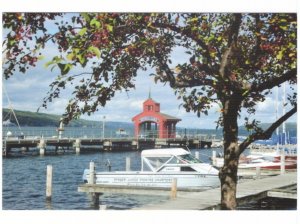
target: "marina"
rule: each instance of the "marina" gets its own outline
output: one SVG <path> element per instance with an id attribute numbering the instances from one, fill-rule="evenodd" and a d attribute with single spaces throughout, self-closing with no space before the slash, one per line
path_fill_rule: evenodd
<path id="1" fill-rule="evenodd" d="M 177 189 L 176 199 L 171 199 L 172 192 L 170 188 L 150 190 L 139 187 L 110 187 L 97 185 L 91 186 L 83 184 L 82 177 L 83 169 L 87 167 L 90 162 L 93 161 L 97 170 L 108 171 L 107 160 L 111 160 L 111 171 L 136 170 L 140 169 L 141 165 L 141 152 L 137 151 L 116 151 L 113 153 L 105 151 L 101 152 L 84 153 L 80 155 L 74 154 L 67 154 L 43 156 L 13 157 L 3 158 L 3 187 L 2 196 L 3 200 L 2 205 L 4 210 L 10 209 L 19 210 L 37 210 L 41 209 L 52 210 L 94 210 L 104 206 L 110 210 L 147 209 L 150 205 L 159 207 L 161 203 L 170 203 L 175 200 L 190 200 L 189 204 L 193 199 L 192 195 L 204 194 L 208 199 L 211 195 L 204 192 L 215 192 L 216 199 L 220 196 L 219 188 L 203 192 L 187 189 Z M 281 178 L 280 172 L 269 171 L 267 172 L 262 171 L 258 179 L 255 169 L 242 174 L 244 177 L 244 182 L 248 181 L 256 186 L 256 180 L 264 180 L 277 176 Z M 51 201 L 46 200 L 46 168 L 50 163 L 52 166 L 52 196 Z M 201 160 L 205 162 L 210 162 L 209 157 L 211 157 L 211 149 L 191 149 L 192 154 L 199 155 Z M 276 186 L 270 186 L 273 192 L 281 187 L 282 184 L 288 183 L 284 179 L 273 179 Z M 102 192 L 100 197 L 98 207 L 94 203 L 93 199 L 90 194 L 86 194 L 86 192 Z M 247 206 L 247 209 L 266 209 L 268 208 L 252 207 Z M 292 175 L 296 176 L 296 172 L 287 171 L 287 175 Z M 184 199 L 187 195 L 191 195 L 189 199 Z M 198 204 L 199 200 L 195 200 L 194 204 Z M 218 152 L 223 149 L 214 149 Z M 240 182 L 238 187 L 245 183 Z M 290 209 L 295 209 L 295 207 L 287 207 Z M 127 158 L 130 158 L 129 165 Z M 247 187 L 251 188 L 252 184 Z"/>
<path id="2" fill-rule="evenodd" d="M 94 163 L 91 162 L 89 168 L 84 171 L 83 178 L 85 184 L 78 186 L 78 191 L 90 194 L 93 205 L 97 208 L 100 204 L 102 194 L 108 192 L 119 194 L 148 195 L 160 195 L 169 196 L 170 200 L 160 204 L 146 205 L 138 209 L 149 210 L 153 209 L 170 210 L 203 210 L 220 209 L 220 194 L 221 190 L 219 186 L 218 171 L 215 171 L 204 164 L 199 163 L 197 159 L 188 152 L 179 148 L 172 149 L 152 150 L 146 150 L 141 153 L 142 167 L 142 171 L 130 171 L 127 167 L 127 171 L 119 172 L 99 172 L 95 171 Z M 278 174 L 272 170 L 262 176 L 259 165 L 256 170 L 248 169 L 242 169 L 238 171 L 237 203 L 241 205 L 248 202 L 256 200 L 260 200 L 267 197 L 271 197 L 289 199 L 297 199 L 297 174 L 296 169 L 292 170 L 291 169 L 285 170 L 284 165 Z M 212 173 L 215 174 L 217 183 L 212 182 Z M 144 172 L 144 166 L 151 170 L 153 172 Z M 194 171 L 200 169 L 202 172 L 191 172 L 194 168 Z M 188 175 L 193 176 L 190 181 Z M 203 169 L 205 165 L 207 170 Z"/>
<path id="3" fill-rule="evenodd" d="M 15 118 L 18 128 L 11 123 L 9 119 L 3 123 L 8 127 L 2 134 L 2 154 L 5 159 L 4 168 L 3 204 L 5 209 L 84 209 L 95 210 L 110 209 L 117 210 L 122 209 L 145 210 L 220 210 L 220 182 L 218 174 L 224 160 L 222 156 L 223 142 L 220 135 L 216 138 L 216 132 L 211 134 L 205 129 L 204 133 L 196 129 L 193 134 L 185 128 L 176 129 L 176 125 L 182 119 L 160 112 L 160 104 L 153 100 L 150 93 L 148 99 L 143 102 L 143 111 L 132 118 L 133 126 L 127 126 L 127 130 L 121 127 L 112 129 L 105 126 L 104 117 L 100 127 L 90 128 L 86 126 L 79 129 L 75 127 L 73 133 L 68 132 L 69 127 L 64 127 L 61 117 L 58 128 L 50 127 L 48 133 L 42 130 L 37 134 L 24 133 L 20 126 L 15 114 L 11 111 Z M 284 136 L 281 140 L 281 150 L 279 150 L 279 139 L 277 139 L 277 147 L 273 144 L 259 145 L 253 144 L 244 151 L 249 155 L 240 157 L 240 161 L 238 173 L 237 197 L 238 209 L 257 201 L 268 199 L 293 200 L 292 205 L 286 209 L 296 209 L 297 189 L 297 153 L 296 146 L 286 134 L 284 129 Z M 15 169 L 16 165 L 21 167 L 19 171 Z M 26 155 L 37 155 L 31 158 Z M 14 160 L 21 162 L 15 165 Z"/>

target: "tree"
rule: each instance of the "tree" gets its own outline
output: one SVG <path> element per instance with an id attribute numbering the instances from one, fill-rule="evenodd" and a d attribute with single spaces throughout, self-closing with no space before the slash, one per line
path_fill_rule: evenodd
<path id="1" fill-rule="evenodd" d="M 259 139 L 268 139 L 277 127 L 297 111 L 296 92 L 288 98 L 293 108 L 275 122 L 266 130 L 259 129 L 259 122 L 245 117 L 245 126 L 253 131 L 244 142 L 238 145 L 238 119 L 243 109 L 249 114 L 255 114 L 255 106 L 270 94 L 273 88 L 287 82 L 293 87 L 296 83 L 296 14 L 237 14 L 215 13 L 202 14 L 184 13 L 145 13 L 141 14 L 125 13 L 89 13 L 73 14 L 71 18 L 65 17 L 61 14 L 15 13 L 3 13 L 3 27 L 7 34 L 3 42 L 6 59 L 4 73 L 6 79 L 18 72 L 24 73 L 40 59 L 40 51 L 51 42 L 60 52 L 46 65 L 60 70 L 56 80 L 50 84 L 50 90 L 43 104 L 44 108 L 54 98 L 59 97 L 60 90 L 73 82 L 74 88 L 74 96 L 66 107 L 65 122 L 78 117 L 84 113 L 91 114 L 111 100 L 116 91 L 124 90 L 128 91 L 134 87 L 134 80 L 139 70 L 156 69 L 156 74 L 151 74 L 157 82 L 168 83 L 174 90 L 186 111 L 193 111 L 199 116 L 203 113 L 207 115 L 210 108 L 216 103 L 220 105 L 220 117 L 217 124 L 223 127 L 224 151 L 224 165 L 220 171 L 222 209 L 236 209 L 236 199 L 237 174 L 239 157 L 248 145 Z M 173 51 L 183 51 L 187 62 L 175 64 L 172 60 Z M 48 31 L 45 22 L 54 21 L 58 30 L 55 34 Z M 85 73 L 74 74 L 75 67 L 84 67 Z"/>

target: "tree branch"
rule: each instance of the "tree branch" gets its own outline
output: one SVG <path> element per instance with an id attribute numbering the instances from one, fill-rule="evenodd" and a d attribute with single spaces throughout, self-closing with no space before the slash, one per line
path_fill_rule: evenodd
<path id="1" fill-rule="evenodd" d="M 260 133 L 256 133 L 252 134 L 245 140 L 239 145 L 239 154 L 241 154 L 244 150 L 247 147 L 253 142 L 257 140 L 264 140 L 269 139 L 272 135 L 272 134 L 280 125 L 294 114 L 297 112 L 297 105 L 281 117 L 275 122 L 267 129 L 264 132 Z"/>
<path id="2" fill-rule="evenodd" d="M 272 88 L 281 84 L 285 82 L 286 81 L 293 79 L 296 79 L 297 73 L 297 69 L 295 68 L 296 69 L 292 69 L 284 74 L 278 77 L 274 77 L 265 82 L 264 82 L 260 84 L 255 84 L 251 86 L 250 91 L 251 92 L 259 92 L 263 91 L 267 89 L 272 89 Z"/>
<path id="3" fill-rule="evenodd" d="M 261 30 L 260 25 L 261 21 L 260 20 L 260 16 L 257 12 L 255 15 L 254 13 L 256 28 L 255 32 L 256 34 L 256 44 L 254 48 L 254 57 L 251 59 L 257 61 L 258 57 L 259 59 L 259 55 L 261 52 L 260 46 L 261 44 L 261 39 L 260 35 L 257 34 L 260 34 Z"/>
<path id="4" fill-rule="evenodd" d="M 205 78 L 199 79 L 192 79 L 184 81 L 178 81 L 174 75 L 174 73 L 169 67 L 159 54 L 156 54 L 156 56 L 160 65 L 161 69 L 165 72 L 168 80 L 170 84 L 170 87 L 175 88 L 190 88 L 203 85 L 207 85 L 213 87 L 213 81 L 209 79 L 203 79 Z"/>
<path id="5" fill-rule="evenodd" d="M 201 46 L 204 50 L 204 55 L 207 59 L 208 64 L 212 65 L 211 64 L 211 56 L 210 56 L 208 47 L 205 42 L 198 38 L 197 37 L 196 35 L 192 35 L 191 31 L 192 30 L 188 27 L 181 28 L 170 24 L 167 24 L 155 22 L 154 24 L 153 22 L 153 26 L 159 28 L 172 30 L 174 32 L 182 35 L 192 39 L 192 40 L 196 42 L 197 45 Z M 214 73 L 212 68 L 210 66 L 206 66 L 208 67 L 210 71 L 209 73 L 213 74 Z"/>
<path id="6" fill-rule="evenodd" d="M 231 57 L 233 54 L 235 48 L 236 50 L 237 44 L 237 40 L 239 29 L 241 23 L 242 15 L 240 14 L 234 14 L 234 18 L 230 27 L 228 35 L 228 46 L 227 50 L 224 53 L 222 58 L 220 66 L 219 73 L 221 76 L 221 77 L 225 78 L 229 65 L 230 65 Z"/>

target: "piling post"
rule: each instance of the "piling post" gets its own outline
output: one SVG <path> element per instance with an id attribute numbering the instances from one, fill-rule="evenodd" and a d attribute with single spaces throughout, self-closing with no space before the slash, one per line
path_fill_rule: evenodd
<path id="1" fill-rule="evenodd" d="M 61 139 L 64 131 L 64 127 L 63 118 L 61 118 L 59 124 L 59 128 L 57 129 L 58 133 L 58 139 Z"/>
<path id="2" fill-rule="evenodd" d="M 45 155 L 45 151 L 46 143 L 45 139 L 42 138 L 39 143 L 38 147 L 40 152 L 40 155 L 43 155 L 41 156 Z"/>
<path id="3" fill-rule="evenodd" d="M 95 165 L 93 161 L 91 161 L 89 165 L 89 175 L 90 173 L 89 178 L 89 182 L 87 183 L 91 184 L 95 184 Z"/>
<path id="4" fill-rule="evenodd" d="M 131 165 L 130 162 L 131 164 L 130 158 L 131 157 L 126 157 L 126 171 L 130 171 L 130 167 Z"/>
<path id="5" fill-rule="evenodd" d="M 2 152 L 2 154 L 5 158 L 7 155 L 7 151 L 5 147 Z"/>
<path id="6" fill-rule="evenodd" d="M 259 179 L 261 175 L 261 167 L 257 166 L 259 167 L 256 167 L 256 178 Z"/>
<path id="7" fill-rule="evenodd" d="M 195 157 L 198 159 L 200 159 L 199 152 L 197 150 L 195 153 Z"/>
<path id="8" fill-rule="evenodd" d="M 214 149 L 212 152 L 212 165 L 216 165 L 216 152 Z"/>
<path id="9" fill-rule="evenodd" d="M 52 170 L 52 165 L 47 165 L 46 184 L 46 199 L 47 201 L 51 201 L 52 195 L 52 174 L 53 168 Z"/>
<path id="10" fill-rule="evenodd" d="M 131 147 L 132 145 L 132 150 L 138 150 L 139 149 L 138 140 L 132 140 Z"/>
<path id="11" fill-rule="evenodd" d="M 281 160 L 281 167 L 280 165 L 281 174 L 285 174 L 285 153 L 283 149 L 281 152 L 280 162 Z"/>
<path id="12" fill-rule="evenodd" d="M 81 140 L 80 139 L 76 139 L 75 142 L 75 150 L 76 154 L 80 154 L 80 148 Z"/>
<path id="13" fill-rule="evenodd" d="M 6 138 L 3 142 L 2 149 L 2 155 L 6 157 L 7 155 L 7 149 Z"/>
<path id="14" fill-rule="evenodd" d="M 112 149 L 112 144 L 111 140 L 103 140 L 103 150 L 106 151 L 111 151 Z"/>
<path id="15" fill-rule="evenodd" d="M 174 199 L 177 197 L 177 178 L 173 178 L 171 188 L 171 198 Z"/>

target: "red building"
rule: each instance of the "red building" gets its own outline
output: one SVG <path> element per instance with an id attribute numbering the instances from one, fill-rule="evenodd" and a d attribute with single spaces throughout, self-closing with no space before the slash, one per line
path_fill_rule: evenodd
<path id="1" fill-rule="evenodd" d="M 177 122 L 181 121 L 181 119 L 162 113 L 160 113 L 160 103 L 155 102 L 150 96 L 150 93 L 148 98 L 143 104 L 143 112 L 133 117 L 132 120 L 134 122 L 135 130 L 135 137 L 141 136 L 144 137 L 167 138 L 176 138 L 176 126 Z"/>

